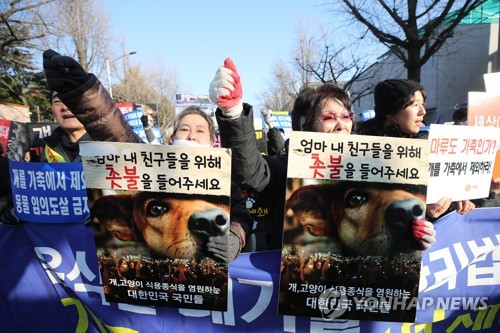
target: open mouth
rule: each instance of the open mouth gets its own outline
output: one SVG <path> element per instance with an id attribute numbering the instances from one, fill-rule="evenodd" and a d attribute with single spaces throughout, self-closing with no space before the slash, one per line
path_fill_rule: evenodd
<path id="1" fill-rule="evenodd" d="M 61 116 L 63 117 L 61 118 L 66 119 L 70 119 L 75 118 L 75 116 L 71 114 L 66 114 Z"/>

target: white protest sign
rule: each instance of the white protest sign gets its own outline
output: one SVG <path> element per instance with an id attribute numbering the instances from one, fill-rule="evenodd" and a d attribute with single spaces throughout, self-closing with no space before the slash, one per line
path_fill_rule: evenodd
<path id="1" fill-rule="evenodd" d="M 497 72 L 493 73 L 488 73 L 483 75 L 486 91 L 487 93 L 491 93 L 500 94 L 500 72 Z"/>
<path id="2" fill-rule="evenodd" d="M 482 198 L 489 196 L 489 189 L 493 171 L 495 158 L 499 144 L 499 129 L 486 127 L 431 124 L 429 136 L 430 145 L 429 166 L 429 181 L 427 191 L 427 203 L 434 203 L 443 197 L 450 197 L 453 201 Z"/>

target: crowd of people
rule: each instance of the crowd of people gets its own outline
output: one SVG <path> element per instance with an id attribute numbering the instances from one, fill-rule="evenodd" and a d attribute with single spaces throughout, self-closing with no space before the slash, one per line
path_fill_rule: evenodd
<path id="1" fill-rule="evenodd" d="M 199 262 L 177 259 L 145 257 L 141 256 L 119 255 L 115 252 L 111 253 L 98 252 L 98 262 L 103 282 L 104 292 L 110 300 L 121 301 L 129 299 L 129 290 L 134 290 L 146 292 L 153 291 L 165 293 L 165 302 L 174 303 L 171 296 L 175 293 L 197 295 L 201 295 L 204 302 L 209 303 L 216 307 L 225 303 L 225 298 L 227 294 L 227 279 L 228 273 L 227 266 L 207 258 Z M 142 302 L 147 304 L 149 300 Z"/>
<path id="2" fill-rule="evenodd" d="M 387 257 L 362 256 L 350 257 L 339 256 L 332 253 L 318 253 L 306 255 L 303 251 L 292 248 L 282 252 L 281 275 L 279 301 L 282 312 L 306 315 L 317 315 L 316 308 L 307 306 L 306 298 L 319 297 L 323 294 L 326 298 L 330 291 L 334 291 L 337 298 L 344 297 L 355 308 L 354 298 L 358 299 L 374 297 L 379 299 L 388 298 L 395 298 L 408 303 L 418 295 L 419 277 L 421 258 L 409 256 Z"/>
<path id="3" fill-rule="evenodd" d="M 282 241 L 285 203 L 290 184 L 287 180 L 288 147 L 279 130 L 271 125 L 269 113 L 262 113 L 269 127 L 270 154 L 264 156 L 257 148 L 254 126 L 253 107 L 243 101 L 242 81 L 232 60 L 227 58 L 223 66 L 218 68 L 209 88 L 210 99 L 217 105 L 216 118 L 220 133 L 221 146 L 232 150 L 231 221 L 229 235 L 224 237 L 212 237 L 207 245 L 215 257 L 227 262 L 234 260 L 247 244 L 252 228 L 253 221 L 246 208 L 240 189 L 252 191 L 269 202 L 269 216 L 270 230 L 266 242 L 267 249 L 282 249 Z M 84 141 L 98 141 L 144 143 L 125 120 L 117 105 L 94 74 L 87 73 L 77 61 L 52 50 L 43 52 L 43 64 L 48 87 L 51 91 L 52 113 L 59 127 L 46 139 L 41 161 L 54 162 L 80 161 L 79 144 Z M 418 82 L 402 79 L 388 79 L 377 84 L 374 92 L 375 118 L 355 125 L 355 115 L 349 93 L 332 83 L 304 86 L 296 98 L 291 112 L 292 130 L 336 134 L 351 134 L 426 139 L 426 133 L 419 130 L 424 124 L 426 92 Z M 214 122 L 198 107 L 190 107 L 177 116 L 171 127 L 168 144 L 182 146 L 214 147 Z M 475 208 L 475 203 L 469 200 L 453 201 L 449 198 L 443 198 L 435 204 L 426 205 L 426 220 L 414 220 L 414 236 L 424 250 L 432 245 L 436 237 L 432 222 L 452 210 L 464 215 Z M 493 179 L 491 187 L 492 196 L 500 192 L 500 179 Z M 155 143 L 153 137 L 148 137 L 149 143 Z M 149 129 L 147 121 L 143 121 L 145 129 Z"/>

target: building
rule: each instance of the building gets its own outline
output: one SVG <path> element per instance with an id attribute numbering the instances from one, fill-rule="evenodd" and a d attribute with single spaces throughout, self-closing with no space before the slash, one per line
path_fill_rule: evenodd
<path id="1" fill-rule="evenodd" d="M 485 91 L 483 74 L 500 71 L 500 56 L 499 52 L 500 36 L 499 30 L 500 12 L 500 0 L 489 0 L 480 6 L 459 24 L 456 29 L 453 38 L 447 40 L 443 47 L 421 68 L 421 83 L 425 88 L 427 95 L 426 107 L 427 111 L 426 119 L 427 123 L 451 121 L 454 106 L 467 100 L 468 91 Z M 365 90 L 367 86 L 371 86 L 371 92 L 377 82 L 390 78 L 407 78 L 406 69 L 401 61 L 394 54 L 388 53 L 382 57 L 365 72 L 365 77 L 372 77 L 368 80 L 355 82 L 349 91 L 355 96 L 356 92 Z M 373 93 L 360 98 L 354 105 L 354 109 L 358 112 L 362 110 L 373 109 Z"/>

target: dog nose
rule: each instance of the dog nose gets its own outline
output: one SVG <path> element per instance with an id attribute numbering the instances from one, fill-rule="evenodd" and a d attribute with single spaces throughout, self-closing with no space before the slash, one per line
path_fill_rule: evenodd
<path id="1" fill-rule="evenodd" d="M 425 219 L 425 210 L 422 201 L 416 198 L 412 198 L 410 199 L 394 202 L 386 209 L 386 220 L 390 226 L 399 226 L 403 228 L 410 227 L 413 221 L 417 219 Z"/>
<path id="2" fill-rule="evenodd" d="M 206 237 L 217 236 L 225 234 L 227 230 L 229 225 L 228 221 L 228 217 L 225 211 L 217 208 L 211 209 L 197 212 L 191 215 L 188 222 L 188 226 L 191 232 L 205 238 Z"/>

